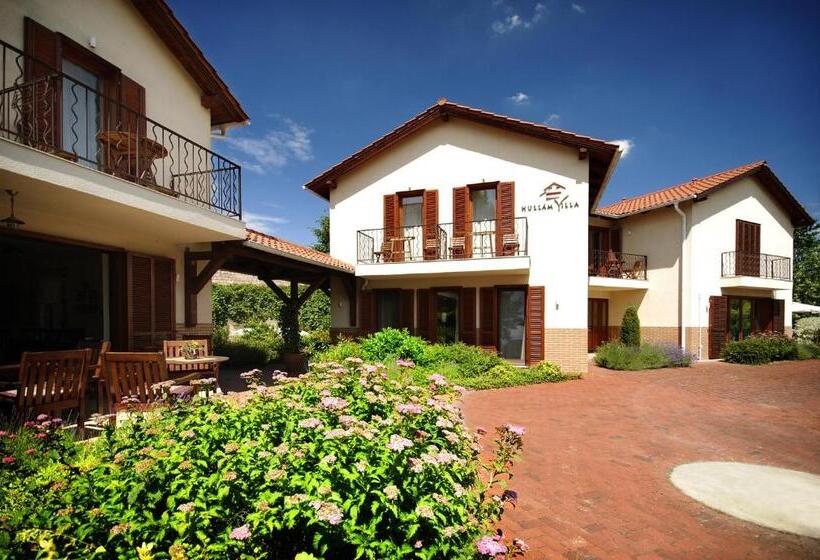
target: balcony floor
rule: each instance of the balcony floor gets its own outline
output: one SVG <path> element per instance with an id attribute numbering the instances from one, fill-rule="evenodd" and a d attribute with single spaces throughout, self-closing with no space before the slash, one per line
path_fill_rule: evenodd
<path id="1" fill-rule="evenodd" d="M 648 280 L 642 279 L 616 278 L 610 277 L 589 276 L 589 288 L 599 288 L 612 291 L 639 290 L 647 290 L 649 286 Z"/>
<path id="2" fill-rule="evenodd" d="M 458 276 L 475 276 L 489 274 L 505 274 L 528 273 L 530 269 L 530 256 L 509 256 L 504 257 L 426 261 L 419 261 L 400 263 L 356 264 L 356 276 L 367 278 L 381 278 L 386 279 L 413 276 L 435 276 L 439 277 Z"/>
<path id="3" fill-rule="evenodd" d="M 734 276 L 732 277 L 721 277 L 720 282 L 721 288 L 742 288 L 751 289 L 774 290 L 788 290 L 792 289 L 792 282 L 789 280 L 785 280 L 747 276 Z"/>

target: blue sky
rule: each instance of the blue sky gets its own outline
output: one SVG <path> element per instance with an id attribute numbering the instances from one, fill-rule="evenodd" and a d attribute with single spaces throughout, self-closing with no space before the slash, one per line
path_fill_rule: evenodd
<path id="1" fill-rule="evenodd" d="M 242 162 L 244 215 L 253 226 L 304 244 L 312 241 L 311 227 L 328 204 L 300 188 L 307 180 L 442 98 L 600 138 L 627 141 L 630 145 L 603 197 L 606 203 L 763 158 L 814 216 L 820 217 L 820 32 L 820 2 L 687 1 L 683 2 L 580 0 L 488 0 L 469 2 L 426 0 L 363 2 L 225 2 L 221 0 L 170 0 L 171 6 L 251 116 L 252 125 L 214 142 L 214 150 Z"/>

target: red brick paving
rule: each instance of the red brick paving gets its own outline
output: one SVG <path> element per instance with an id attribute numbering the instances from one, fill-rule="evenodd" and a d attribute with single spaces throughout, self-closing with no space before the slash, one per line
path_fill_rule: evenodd
<path id="1" fill-rule="evenodd" d="M 682 463 L 707 460 L 742 461 L 820 473 L 820 360 L 751 367 L 705 361 L 691 368 L 636 372 L 613 372 L 593 367 L 584 379 L 560 384 L 519 387 L 466 394 L 463 406 L 469 425 L 490 427 L 508 422 L 526 425 L 525 450 L 510 487 L 519 492 L 518 508 L 507 513 L 501 527 L 510 535 L 523 538 L 532 546 L 527 558 L 606 559 L 629 558 L 652 559 L 779 559 L 820 558 L 820 540 L 778 532 L 748 523 L 711 509 L 681 494 L 667 479 L 672 467 Z"/>

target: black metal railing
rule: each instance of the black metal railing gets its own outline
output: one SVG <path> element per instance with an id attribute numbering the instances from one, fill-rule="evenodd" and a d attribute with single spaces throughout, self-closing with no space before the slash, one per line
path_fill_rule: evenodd
<path id="1" fill-rule="evenodd" d="M 791 279 L 791 261 L 789 257 L 759 253 L 755 253 L 731 251 L 721 253 L 721 277 L 728 277 L 745 276 L 790 281 Z"/>
<path id="2" fill-rule="evenodd" d="M 647 268 L 647 256 L 620 252 L 609 251 L 594 250 L 590 252 L 588 272 L 589 276 L 628 279 L 646 280 Z"/>
<path id="3" fill-rule="evenodd" d="M 238 165 L 138 112 L 117 99 L 102 93 L 100 84 L 84 83 L 0 40 L 0 136 L 119 177 L 224 215 L 241 219 L 241 169 Z"/>
<path id="4" fill-rule="evenodd" d="M 420 226 L 409 226 L 390 229 L 378 229 L 358 230 L 357 235 L 357 263 L 387 263 L 489 258 L 527 255 L 528 233 L 527 217 L 517 217 L 506 222 L 494 220 L 476 221 L 456 224 L 448 223 Z"/>

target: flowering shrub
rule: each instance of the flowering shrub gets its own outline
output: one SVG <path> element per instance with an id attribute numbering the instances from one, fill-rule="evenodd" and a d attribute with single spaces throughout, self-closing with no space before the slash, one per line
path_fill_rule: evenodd
<path id="1" fill-rule="evenodd" d="M 798 350 L 797 343 L 791 338 L 777 333 L 768 333 L 752 336 L 743 340 L 730 342 L 725 345 L 720 356 L 727 362 L 746 364 L 762 364 L 774 361 L 798 359 Z"/>
<path id="2" fill-rule="evenodd" d="M 641 370 L 674 367 L 688 367 L 695 359 L 694 355 L 676 346 L 666 346 L 644 343 L 639 346 L 628 346 L 618 341 L 604 343 L 596 349 L 595 362 L 599 366 L 616 370 Z"/>
<path id="3" fill-rule="evenodd" d="M 43 434 L 41 423 L 1 437 L 2 453 L 15 460 L 0 466 L 0 548 L 11 557 L 108 558 L 302 558 L 505 558 L 521 554 L 527 546 L 491 531 L 506 507 L 515 505 L 517 494 L 499 487 L 510 479 L 510 469 L 522 446 L 523 427 L 507 425 L 496 430 L 495 453 L 482 464 L 477 437 L 466 430 L 457 403 L 458 393 L 442 376 L 432 376 L 422 385 L 388 377 L 384 368 L 352 357 L 344 363 L 321 363 L 300 380 L 275 375 L 273 386 L 263 386 L 259 371 L 248 372 L 244 379 L 257 388 L 249 398 L 196 399 L 190 403 L 175 403 L 138 414 L 117 429 L 109 427 L 96 443 L 60 450 L 53 429 L 33 454 L 42 458 L 24 472 L 17 463 L 25 445 L 9 444 Z"/>

